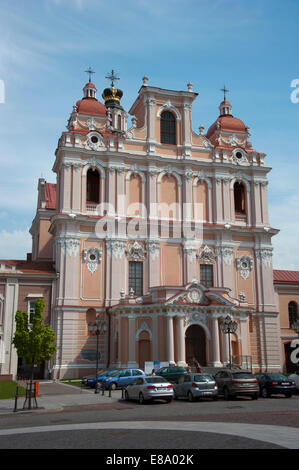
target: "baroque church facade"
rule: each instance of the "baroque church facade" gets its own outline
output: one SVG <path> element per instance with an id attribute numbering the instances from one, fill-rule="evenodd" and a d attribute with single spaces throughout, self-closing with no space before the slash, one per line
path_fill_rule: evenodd
<path id="1" fill-rule="evenodd" d="M 282 370 L 284 358 L 278 297 L 273 281 L 272 248 L 271 238 L 279 231 L 270 226 L 268 210 L 268 167 L 266 155 L 251 146 L 249 129 L 242 121 L 232 115 L 232 107 L 225 97 L 219 106 L 219 115 L 205 134 L 203 125 L 195 132 L 192 127 L 192 106 L 198 95 L 189 82 L 185 91 L 174 91 L 151 86 L 145 76 L 137 97 L 130 109 L 131 123 L 128 128 L 128 115 L 121 105 L 122 91 L 115 87 L 112 74 L 111 86 L 103 91 L 102 101 L 97 98 L 97 89 L 90 79 L 83 89 L 83 98 L 73 106 L 67 125 L 58 142 L 53 169 L 57 176 L 55 185 L 39 179 L 37 211 L 30 230 L 32 237 L 32 252 L 24 262 L 1 261 L 0 278 L 0 301 L 12 314 L 17 304 L 30 310 L 39 296 L 46 300 L 46 321 L 55 331 L 58 351 L 47 366 L 52 378 L 79 377 L 94 371 L 96 340 L 89 327 L 99 318 L 107 323 L 106 332 L 99 336 L 99 367 L 144 367 L 145 361 L 187 363 L 195 357 L 202 366 L 220 367 L 228 363 L 230 352 L 235 363 L 241 366 L 249 363 L 253 370 Z M 3 320 L 3 347 L 1 374 L 16 373 L 16 354 L 12 350 L 5 356 L 13 330 L 13 321 L 5 326 Z M 221 323 L 227 315 L 238 324 L 236 331 L 230 337 L 222 332 Z M 7 357 L 14 366 L 7 367 Z M 286 325 L 291 338 L 293 330 Z"/>

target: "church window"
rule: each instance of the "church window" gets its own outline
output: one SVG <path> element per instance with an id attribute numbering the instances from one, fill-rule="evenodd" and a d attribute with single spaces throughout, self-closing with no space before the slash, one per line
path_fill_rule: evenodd
<path id="1" fill-rule="evenodd" d="M 133 290 L 135 295 L 139 296 L 143 295 L 143 263 L 139 261 L 135 262 L 136 261 L 130 261 L 129 264 L 129 293 Z"/>
<path id="2" fill-rule="evenodd" d="M 87 202 L 98 203 L 99 203 L 100 178 L 100 176 L 97 170 L 95 170 L 89 169 L 87 173 L 87 187 L 86 198 Z"/>
<path id="3" fill-rule="evenodd" d="M 175 145 L 176 143 L 176 121 L 174 116 L 172 113 L 168 111 L 164 111 L 161 115 L 160 121 L 161 139 L 161 143 L 167 144 L 171 144 Z"/>
<path id="4" fill-rule="evenodd" d="M 295 301 L 291 301 L 288 305 L 289 323 L 289 327 L 292 328 L 294 323 L 295 323 L 298 318 L 298 311 L 297 304 Z"/>
<path id="5" fill-rule="evenodd" d="M 121 115 L 117 115 L 119 116 L 117 118 L 118 122 L 117 126 L 118 130 L 121 130 Z"/>
<path id="6" fill-rule="evenodd" d="M 205 287 L 210 288 L 208 287 L 213 287 L 213 265 L 200 264 L 200 283 L 204 285 Z"/>
<path id="7" fill-rule="evenodd" d="M 238 213 L 245 214 L 245 191 L 244 184 L 237 181 L 234 185 L 234 194 L 235 212 Z"/>
<path id="8" fill-rule="evenodd" d="M 33 322 L 35 311 L 35 309 L 36 301 L 30 301 L 29 304 L 29 323 L 32 324 Z"/>

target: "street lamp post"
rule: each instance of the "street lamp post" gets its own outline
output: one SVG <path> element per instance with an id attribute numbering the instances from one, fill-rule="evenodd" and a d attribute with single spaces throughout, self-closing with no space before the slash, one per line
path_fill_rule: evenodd
<path id="1" fill-rule="evenodd" d="M 236 321 L 233 321 L 229 315 L 228 314 L 225 318 L 225 319 L 220 322 L 220 327 L 221 329 L 224 334 L 228 334 L 229 346 L 229 363 L 230 369 L 232 366 L 231 347 L 231 342 L 230 337 L 231 333 L 235 333 L 236 330 L 238 325 Z"/>
<path id="2" fill-rule="evenodd" d="M 105 334 L 107 330 L 107 322 L 103 320 L 98 316 L 97 315 L 95 323 L 90 322 L 88 325 L 88 328 L 91 333 L 95 333 L 96 335 L 96 372 L 95 393 L 99 393 L 98 386 L 98 365 L 99 345 L 99 336 Z"/>

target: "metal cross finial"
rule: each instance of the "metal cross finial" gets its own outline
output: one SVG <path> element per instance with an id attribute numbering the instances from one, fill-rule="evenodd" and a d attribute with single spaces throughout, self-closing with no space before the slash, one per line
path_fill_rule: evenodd
<path id="1" fill-rule="evenodd" d="M 85 72 L 89 74 L 89 83 L 91 82 L 91 78 L 92 74 L 96 74 L 95 73 L 91 68 L 90 66 Z"/>
<path id="2" fill-rule="evenodd" d="M 120 78 L 116 76 L 118 75 L 116 75 L 114 70 L 112 69 L 111 73 L 108 74 L 105 78 L 111 81 L 111 85 L 113 88 L 114 84 L 114 81 L 120 80 L 118 79 Z"/>
<path id="3" fill-rule="evenodd" d="M 226 88 L 224 84 L 224 88 L 219 91 L 223 91 L 224 95 L 224 102 L 226 99 L 226 93 L 230 91 L 227 89 Z"/>

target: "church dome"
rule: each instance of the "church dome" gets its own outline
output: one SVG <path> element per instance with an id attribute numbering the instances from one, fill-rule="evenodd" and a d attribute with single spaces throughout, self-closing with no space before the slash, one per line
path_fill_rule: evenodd
<path id="1" fill-rule="evenodd" d="M 213 135 L 216 130 L 220 130 L 224 132 L 241 133 L 247 133 L 246 127 L 244 123 L 239 119 L 232 116 L 231 112 L 232 108 L 230 103 L 226 100 L 223 100 L 219 106 L 220 114 L 216 121 L 211 125 L 205 137 L 209 138 Z"/>
<path id="2" fill-rule="evenodd" d="M 106 116 L 107 111 L 106 107 L 95 98 L 91 98 L 87 97 L 76 102 L 77 112 L 80 114 L 84 114 L 98 116 Z"/>
<path id="3" fill-rule="evenodd" d="M 89 82 L 83 87 L 84 96 L 82 99 L 76 102 L 77 112 L 80 114 L 84 114 L 98 116 L 106 116 L 107 110 L 105 106 L 100 102 L 96 98 L 96 92 L 97 90 L 94 84 Z"/>

